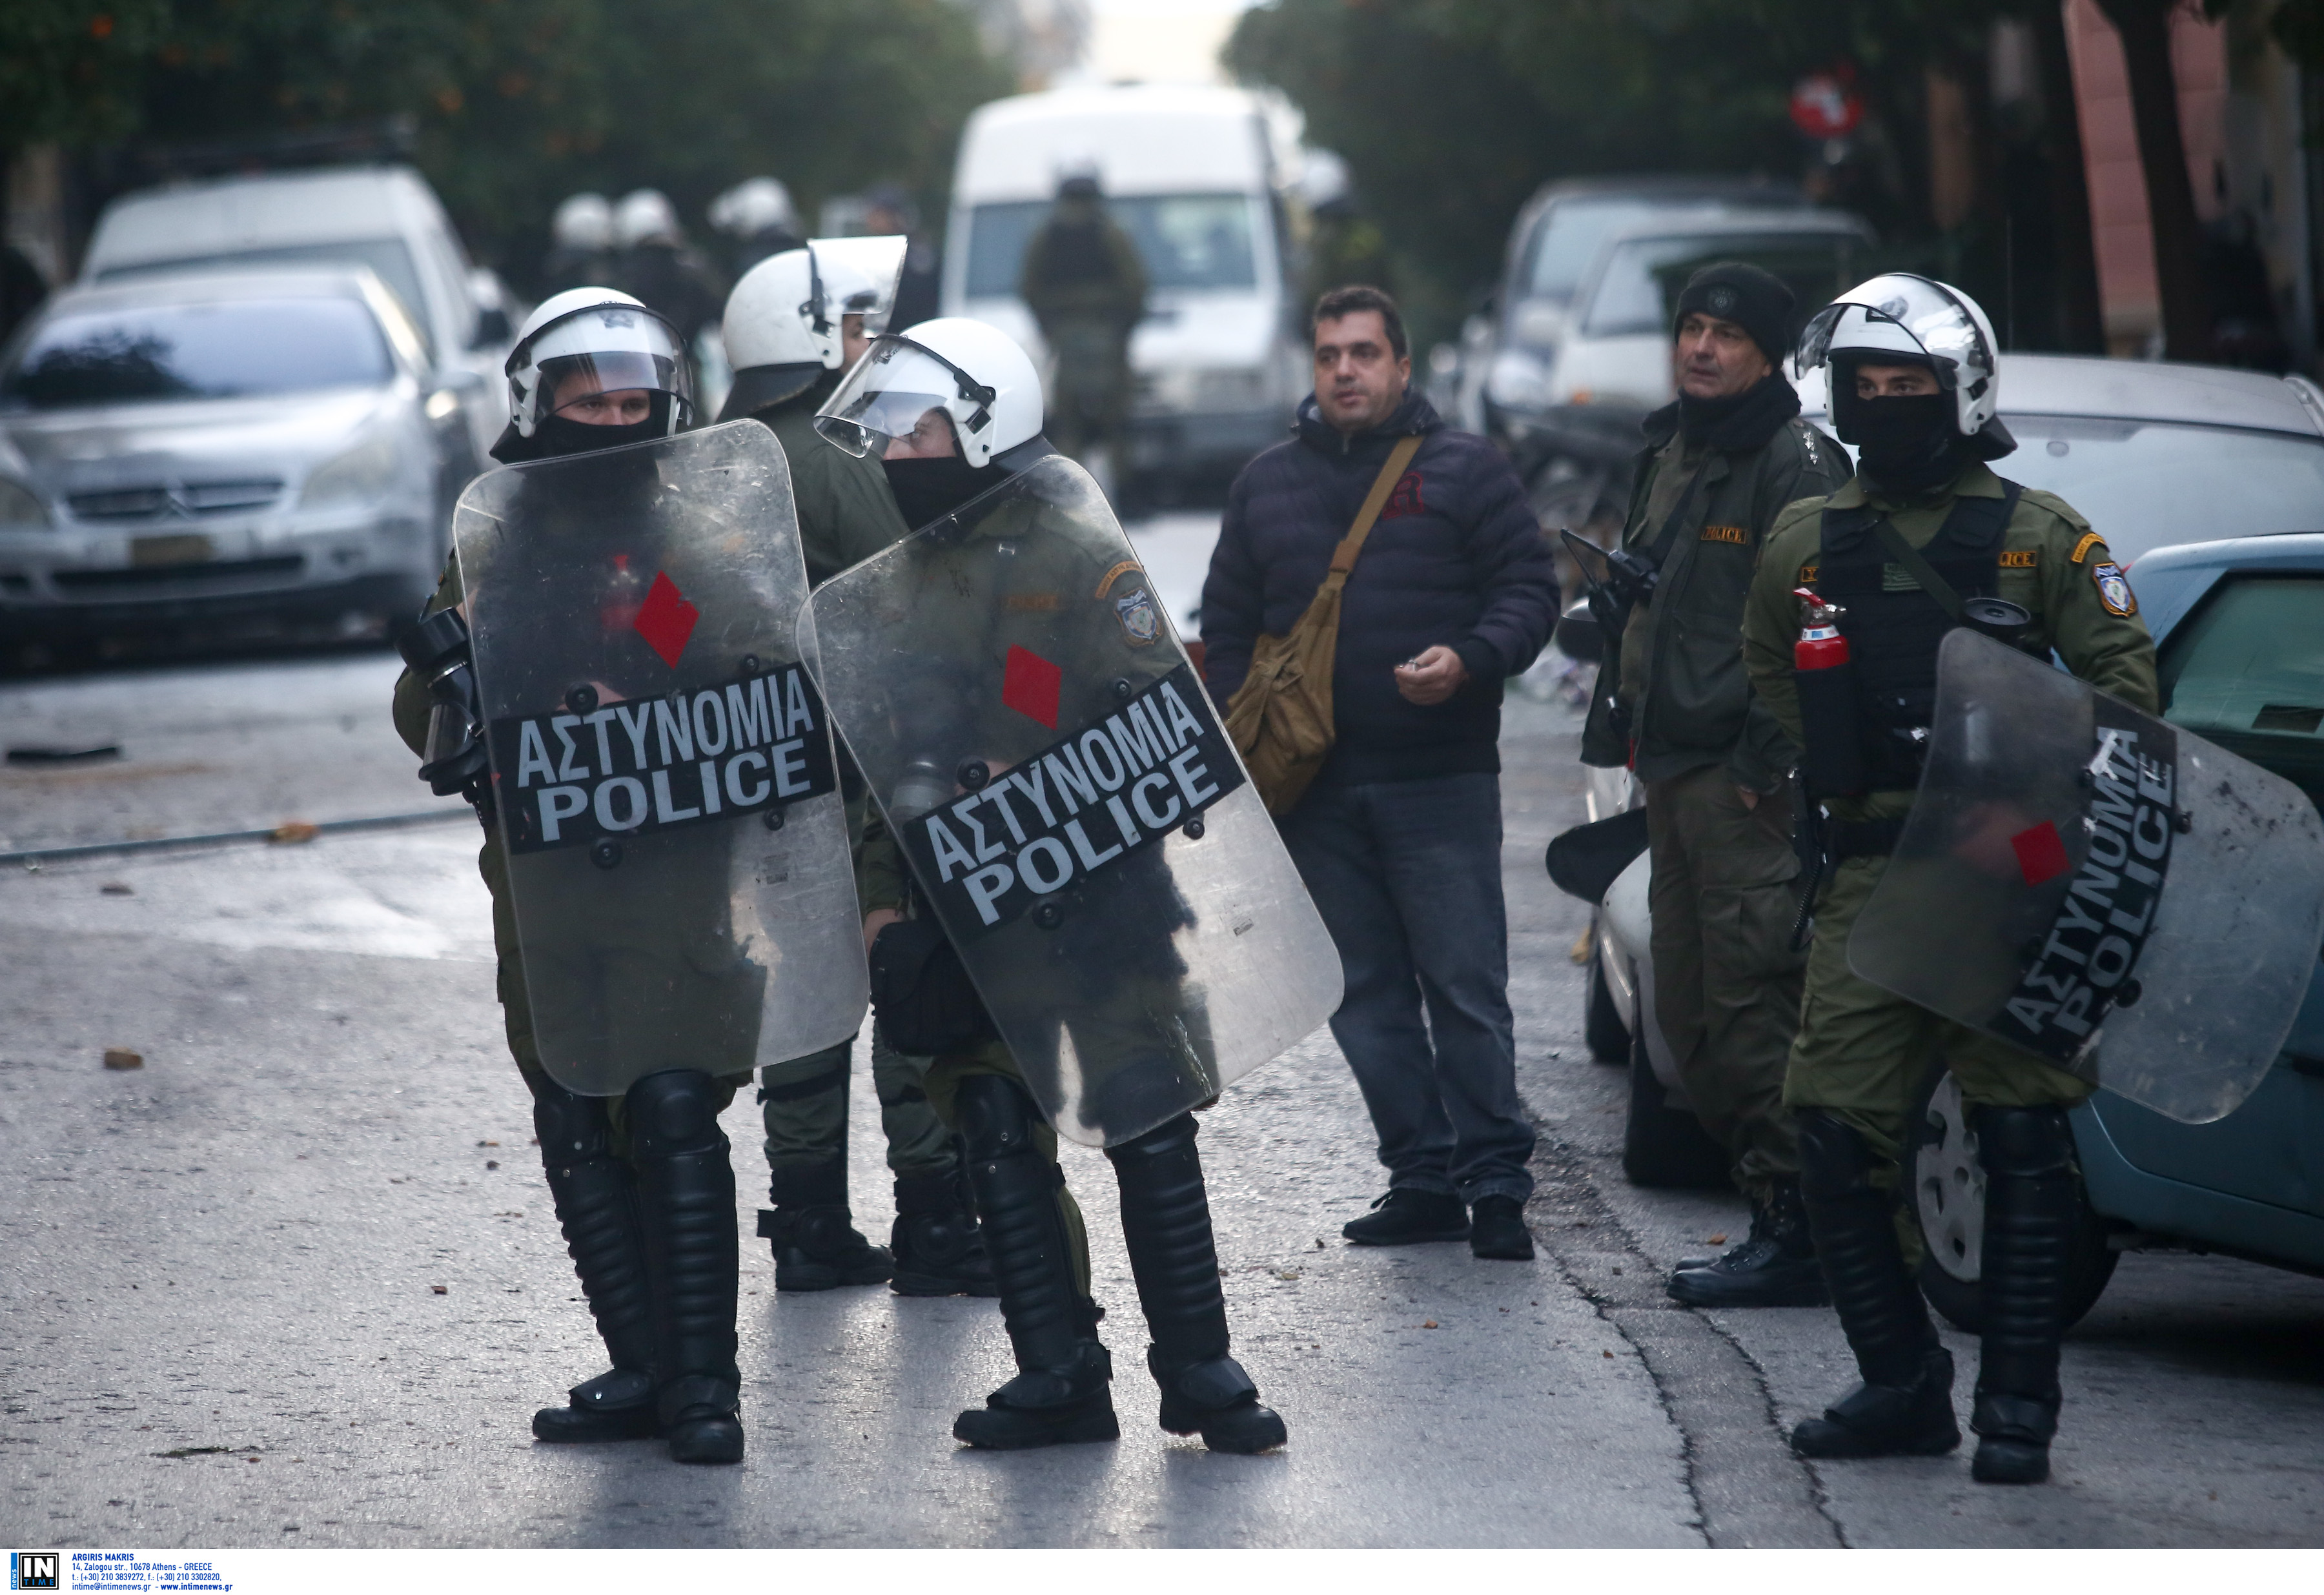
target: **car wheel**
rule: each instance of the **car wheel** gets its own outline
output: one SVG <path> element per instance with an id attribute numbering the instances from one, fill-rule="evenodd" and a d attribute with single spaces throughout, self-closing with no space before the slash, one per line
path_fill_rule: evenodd
<path id="1" fill-rule="evenodd" d="M 1906 1149 L 1910 1205 L 1925 1247 L 1919 1277 L 1925 1296 L 1946 1319 L 1966 1333 L 1981 1333 L 1981 1243 L 1985 1214 L 1986 1179 L 1957 1078 L 1941 1065 L 1932 1070 L 1917 1098 Z M 2080 1219 L 2068 1268 L 2067 1326 L 2080 1321 L 2098 1302 L 2120 1257 L 2108 1246 L 2106 1222 L 2091 1208 L 2077 1180 Z"/>
<path id="2" fill-rule="evenodd" d="M 1625 1129 L 1622 1161 L 1625 1175 L 1631 1185 L 1649 1188 L 1729 1188 L 1730 1158 L 1725 1149 L 1710 1137 L 1692 1111 L 1670 1108 L 1647 1056 L 1642 1022 L 1629 1026 L 1630 1099 Z"/>
<path id="3" fill-rule="evenodd" d="M 1592 1058 L 1598 1063 L 1619 1065 L 1629 1062 L 1631 1035 L 1608 982 L 1601 956 L 1592 951 L 1586 1000 L 1585 1039 Z"/>

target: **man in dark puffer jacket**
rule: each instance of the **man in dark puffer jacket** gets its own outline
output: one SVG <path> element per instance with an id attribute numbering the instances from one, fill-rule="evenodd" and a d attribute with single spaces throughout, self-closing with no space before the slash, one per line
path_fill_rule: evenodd
<path id="1" fill-rule="evenodd" d="M 1425 399 L 1409 392 L 1409 346 L 1394 301 L 1376 289 L 1351 286 L 1322 296 L 1314 316 L 1315 392 L 1299 407 L 1294 438 L 1259 455 L 1235 481 L 1202 599 L 1209 690 L 1222 705 L 1244 680 L 1257 637 L 1286 633 L 1306 607 L 1397 440 L 1417 433 L 1421 447 L 1392 491 L 1345 586 L 1333 685 L 1337 742 L 1323 770 L 1281 828 L 1343 959 L 1347 997 L 1331 1024 L 1368 1102 L 1390 1191 L 1342 1232 L 1359 1245 L 1469 1239 L 1479 1257 L 1530 1258 L 1533 1244 L 1522 1219 L 1534 1135 L 1517 1095 L 1501 886 L 1498 740 L 1503 680 L 1526 668 L 1547 641 L 1559 598 L 1550 551 L 1509 463 L 1481 438 L 1447 429 Z"/>

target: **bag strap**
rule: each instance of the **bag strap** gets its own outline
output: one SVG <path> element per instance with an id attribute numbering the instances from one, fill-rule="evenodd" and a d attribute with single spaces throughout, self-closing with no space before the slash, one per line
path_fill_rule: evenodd
<path id="1" fill-rule="evenodd" d="M 1344 579 L 1351 569 L 1368 537 L 1395 486 L 1401 478 L 1424 441 L 1424 435 L 1415 434 L 1400 438 L 1391 450 L 1344 539 L 1333 551 L 1329 572 Z"/>
<path id="2" fill-rule="evenodd" d="M 1873 530 L 1886 552 L 1897 561 L 1957 625 L 1963 622 L 1966 604 L 1958 593 L 1934 568 L 1918 549 L 1914 549 L 1888 518 L 1883 515 Z M 1978 519 L 1994 521 L 1996 531 L 2005 527 L 2013 513 L 2023 490 L 2018 484 L 2005 482 L 2005 492 L 2001 499 L 1978 501 L 1981 512 Z M 1991 510 L 1982 509 L 1986 505 L 1996 506 Z"/>

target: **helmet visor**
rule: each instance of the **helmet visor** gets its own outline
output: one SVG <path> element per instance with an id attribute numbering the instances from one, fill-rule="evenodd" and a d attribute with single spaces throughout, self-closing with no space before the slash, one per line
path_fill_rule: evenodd
<path id="1" fill-rule="evenodd" d="M 814 286 L 823 294 L 822 315 L 833 318 L 852 315 L 862 316 L 862 333 L 874 337 L 886 330 L 894 307 L 907 249 L 907 240 L 901 235 L 813 240 L 809 245 Z"/>
<path id="2" fill-rule="evenodd" d="M 992 401 L 992 390 L 980 387 L 962 370 L 907 338 L 890 336 L 880 338 L 817 413 L 816 429 L 835 444 L 859 456 L 883 452 L 890 440 L 909 437 L 931 410 L 952 415 L 966 408 L 981 411 Z M 964 418 L 973 430 L 974 419 Z"/>
<path id="3" fill-rule="evenodd" d="M 1877 278 L 1858 286 L 1813 317 L 1802 335 L 1797 363 L 1803 371 L 1821 366 L 1836 355 L 1917 355 L 1932 362 L 1948 383 L 1963 368 L 1980 374 L 1991 372 L 1995 361 L 1975 320 L 1960 300 L 1934 281 L 1897 273 Z M 1843 334 L 1843 322 L 1859 331 Z M 1862 311 L 1860 318 L 1849 318 L 1850 309 Z"/>
<path id="4" fill-rule="evenodd" d="M 691 406 L 691 388 L 685 363 L 673 357 L 625 351 L 611 351 L 556 357 L 541 362 L 542 395 L 541 414 L 561 412 L 598 394 L 641 390 L 669 394 Z"/>

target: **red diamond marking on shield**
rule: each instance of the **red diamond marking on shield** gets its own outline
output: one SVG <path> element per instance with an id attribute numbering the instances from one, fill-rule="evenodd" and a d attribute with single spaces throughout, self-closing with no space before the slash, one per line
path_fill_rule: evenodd
<path id="1" fill-rule="evenodd" d="M 670 668 L 675 668 L 698 620 L 699 611 L 681 596 L 678 588 L 664 573 L 657 572 L 645 599 L 639 609 L 632 626 Z"/>
<path id="2" fill-rule="evenodd" d="M 1012 644 L 1006 656 L 1002 696 L 1004 705 L 1053 730 L 1056 727 L 1062 678 L 1060 668 L 1029 650 Z"/>
<path id="3" fill-rule="evenodd" d="M 2048 821 L 2014 835 L 2010 841 L 2027 886 L 2039 886 L 2068 871 L 2070 866 L 2067 850 L 2054 825 Z"/>

